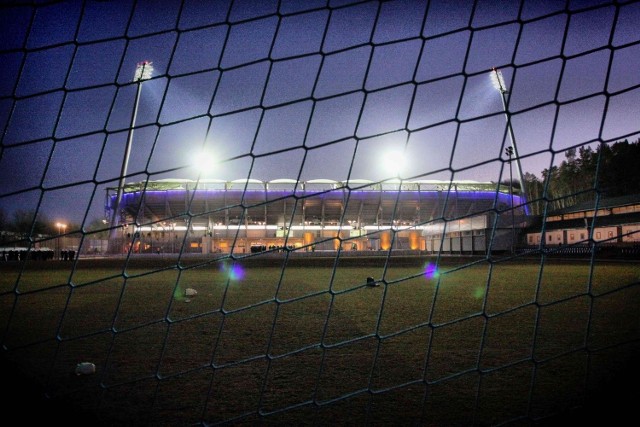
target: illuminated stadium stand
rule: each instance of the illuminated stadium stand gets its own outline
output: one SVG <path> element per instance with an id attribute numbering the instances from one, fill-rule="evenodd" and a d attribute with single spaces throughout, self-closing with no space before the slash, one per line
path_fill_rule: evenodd
<path id="1" fill-rule="evenodd" d="M 513 216 L 508 186 L 489 182 L 420 180 L 416 181 L 375 181 L 361 180 L 339 181 L 320 179 L 299 182 L 291 179 L 279 179 L 266 182 L 252 179 L 232 180 L 189 180 L 167 179 L 126 184 L 121 205 L 117 251 L 126 250 L 131 243 L 135 252 L 176 252 L 186 242 L 185 251 L 202 253 L 221 252 L 247 253 L 258 248 L 275 251 L 285 247 L 306 252 L 334 250 L 399 250 L 479 254 L 486 253 L 490 242 L 492 251 L 505 251 L 512 247 L 513 218 L 518 229 L 527 225 L 519 194 L 515 194 Z M 106 197 L 106 209 L 109 216 L 115 199 L 115 188 L 109 188 Z"/>

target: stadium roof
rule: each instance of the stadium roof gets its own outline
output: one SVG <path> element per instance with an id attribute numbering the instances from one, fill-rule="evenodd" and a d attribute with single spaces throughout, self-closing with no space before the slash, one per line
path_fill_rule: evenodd
<path id="1" fill-rule="evenodd" d="M 183 190 L 238 189 L 246 187 L 252 189 L 257 188 L 267 190 L 273 185 L 287 185 L 297 189 L 314 188 L 323 186 L 332 189 L 343 188 L 365 190 L 376 190 L 395 189 L 401 185 L 403 190 L 432 190 L 445 191 L 450 189 L 463 191 L 494 190 L 498 187 L 503 193 L 508 190 L 507 186 L 493 182 L 483 182 L 468 180 L 447 181 L 443 180 L 404 180 L 394 179 L 379 181 L 375 181 L 364 179 L 353 179 L 345 181 L 340 181 L 329 179 L 315 179 L 303 181 L 298 181 L 294 179 L 282 178 L 266 181 L 245 178 L 232 180 L 214 179 L 204 179 L 196 180 L 171 178 L 130 183 L 125 184 L 123 192 L 135 192 L 145 190 Z M 116 187 L 109 187 L 106 191 L 115 191 Z M 517 188 L 514 193 L 518 194 Z"/>

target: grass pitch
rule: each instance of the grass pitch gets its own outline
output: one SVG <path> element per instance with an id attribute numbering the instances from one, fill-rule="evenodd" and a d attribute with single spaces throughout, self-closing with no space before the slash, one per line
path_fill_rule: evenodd
<path id="1" fill-rule="evenodd" d="M 113 425 L 185 425 L 193 423 L 220 423 L 355 424 L 492 425 L 517 420 L 529 422 L 562 413 L 591 401 L 618 374 L 629 375 L 640 337 L 640 268 L 635 264 L 549 261 L 472 262 L 461 258 L 436 262 L 425 259 L 357 261 L 298 263 L 285 259 L 176 263 L 175 259 L 84 261 L 77 263 L 45 263 L 5 264 L 1 266 L 0 322 L 7 361 L 24 370 L 59 406 L 81 411 L 97 423 Z M 78 362 L 94 362 L 96 374 L 76 376 L 73 371 Z M 372 276 L 379 286 L 367 287 L 366 278 Z M 195 297 L 186 295 L 187 288 L 197 290 Z"/>

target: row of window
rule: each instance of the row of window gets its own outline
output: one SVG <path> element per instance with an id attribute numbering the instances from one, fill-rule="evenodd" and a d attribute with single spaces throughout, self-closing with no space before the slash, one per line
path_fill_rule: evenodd
<path id="1" fill-rule="evenodd" d="M 587 239 L 588 235 L 586 230 L 566 230 L 566 235 L 568 243 L 573 243 L 579 241 L 583 241 Z M 551 244 L 555 243 L 559 244 L 564 241 L 564 235 L 565 231 L 556 231 L 552 232 L 546 233 L 546 242 Z M 618 235 L 613 230 L 599 231 L 594 231 L 594 240 L 599 241 L 607 239 L 607 240 L 612 239 Z M 527 237 L 528 244 L 533 244 L 540 243 L 541 239 L 541 233 L 530 233 Z"/>
<path id="2" fill-rule="evenodd" d="M 578 212 L 569 213 L 561 215 L 556 215 L 547 217 L 547 221 L 550 222 L 573 219 L 582 218 L 591 218 L 595 216 L 604 216 L 614 214 L 624 214 L 629 213 L 640 212 L 640 204 L 635 204 L 633 205 L 615 207 L 611 209 L 603 209 Z"/>

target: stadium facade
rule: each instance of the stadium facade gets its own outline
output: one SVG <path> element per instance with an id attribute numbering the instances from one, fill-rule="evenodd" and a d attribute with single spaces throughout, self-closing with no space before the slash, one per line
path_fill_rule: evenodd
<path id="1" fill-rule="evenodd" d="M 166 179 L 126 184 L 121 202 L 117 232 L 111 236 L 110 247 L 118 252 L 131 249 L 135 252 L 176 252 L 180 250 L 205 254 L 219 252 L 245 253 L 286 248 L 303 251 L 366 250 L 396 250 L 480 254 L 489 251 L 507 251 L 515 245 L 519 230 L 526 226 L 527 216 L 519 194 L 510 194 L 510 187 L 489 182 L 420 180 L 375 182 L 366 180 L 337 181 L 325 179 L 303 181 L 280 179 L 266 182 L 252 179 L 232 180 L 206 180 Z M 109 188 L 106 197 L 106 216 L 111 217 L 117 189 Z"/>

